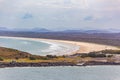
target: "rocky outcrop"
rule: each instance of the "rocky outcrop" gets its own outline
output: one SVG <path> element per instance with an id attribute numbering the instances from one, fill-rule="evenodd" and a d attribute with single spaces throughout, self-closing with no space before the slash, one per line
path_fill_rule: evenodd
<path id="1" fill-rule="evenodd" d="M 45 67 L 49 66 L 47 67 L 52 66 L 75 66 L 76 64 L 69 62 L 46 62 L 32 63 L 17 63 L 19 62 L 9 63 L 1 62 L 0 65 L 1 68 L 8 67 Z"/>

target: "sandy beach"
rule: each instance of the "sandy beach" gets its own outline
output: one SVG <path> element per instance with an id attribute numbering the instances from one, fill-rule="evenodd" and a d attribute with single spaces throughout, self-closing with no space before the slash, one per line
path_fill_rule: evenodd
<path id="1" fill-rule="evenodd" d="M 63 52 L 61 49 L 60 51 L 62 52 L 57 53 L 57 55 L 69 55 L 77 53 L 86 53 L 95 51 L 99 51 L 107 49 L 117 50 L 120 49 L 120 48 L 113 46 L 98 44 L 93 43 L 81 42 L 73 41 L 59 40 L 46 39 L 36 38 L 31 38 L 17 37 L 12 37 L 0 36 L 0 38 L 12 38 L 17 39 L 30 40 L 39 41 L 54 45 L 54 48 L 56 46 L 57 48 L 57 45 L 64 47 L 64 48 Z M 56 54 L 55 52 L 54 55 L 56 55 Z M 63 46 L 64 45 L 66 46 Z"/>

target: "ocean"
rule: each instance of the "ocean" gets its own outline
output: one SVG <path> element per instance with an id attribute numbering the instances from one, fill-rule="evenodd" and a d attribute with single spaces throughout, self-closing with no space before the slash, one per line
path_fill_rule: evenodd
<path id="1" fill-rule="evenodd" d="M 3 47 L 11 48 L 16 49 L 22 51 L 23 51 L 34 54 L 41 55 L 45 55 L 47 54 L 41 51 L 48 49 L 51 45 L 43 42 L 38 41 L 40 42 L 37 41 L 27 40 L 16 39 L 8 38 L 0 38 L 0 46 Z"/>
<path id="2" fill-rule="evenodd" d="M 0 71 L 0 80 L 120 80 L 120 66 L 91 66 L 93 67 L 87 66 L 89 67 L 43 67 L 37 68 L 39 67 L 34 68 L 36 67 L 30 68 L 31 67 L 27 68 L 1 68 Z"/>
<path id="3" fill-rule="evenodd" d="M 78 67 L 70 67 L 66 66 L 68 67 L 37 67 L 15 68 L 0 68 L 0 80 L 120 80 L 120 66 L 96 66 Z M 68 45 L 66 45 L 59 43 L 52 43 L 44 41 L 37 41 L 25 39 L 7 38 L 0 38 L 0 46 L 5 47 L 16 49 L 27 52 L 34 54 L 41 55 L 46 55 L 50 53 L 58 52 L 65 53 L 64 51 L 73 48 Z"/>
<path id="4" fill-rule="evenodd" d="M 0 47 L 12 48 L 15 49 L 26 52 L 37 55 L 43 55 L 41 56 L 50 55 L 60 55 L 69 54 L 78 50 L 79 48 L 79 47 L 74 45 L 62 43 L 57 42 L 53 42 L 41 40 L 38 40 L 34 39 L 34 40 L 27 38 L 28 39 L 24 38 L 20 39 L 22 38 L 18 38 L 14 37 L 16 38 L 0 37 Z"/>

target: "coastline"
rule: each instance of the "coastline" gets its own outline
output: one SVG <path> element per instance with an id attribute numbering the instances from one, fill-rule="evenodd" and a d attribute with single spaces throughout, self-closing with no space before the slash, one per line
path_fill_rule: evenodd
<path id="1" fill-rule="evenodd" d="M 16 39 L 29 40 L 38 41 L 50 44 L 51 44 L 55 45 L 54 44 L 58 45 L 56 44 L 61 45 L 65 45 L 70 46 L 65 49 L 69 48 L 71 48 L 66 51 L 62 53 L 65 53 L 63 54 L 57 54 L 59 53 L 53 55 L 71 55 L 77 53 L 87 53 L 95 51 L 99 51 L 109 49 L 116 50 L 120 50 L 120 48 L 114 46 L 106 45 L 98 44 L 94 43 L 82 42 L 73 41 L 61 40 L 45 39 L 39 38 L 33 38 L 19 37 L 14 37 L 0 36 L 0 38 L 12 38 Z"/>
<path id="2" fill-rule="evenodd" d="M 60 44 L 69 46 L 68 45 L 70 46 L 70 49 L 72 45 L 72 51 L 71 49 L 67 50 L 69 51 L 68 53 L 70 54 L 63 54 L 65 53 L 64 51 L 62 55 L 63 55 L 67 56 L 64 58 L 60 58 L 60 56 L 57 60 L 57 58 L 51 59 L 53 58 L 49 59 L 52 61 L 47 60 L 49 61 L 45 60 L 36 62 L 36 61 L 29 62 L 23 61 L 19 62 L 18 60 L 18 62 L 13 60 L 13 61 L 6 62 L 2 62 L 1 60 L 0 64 L 0 68 L 11 67 L 48 67 L 55 66 L 53 67 L 58 66 L 89 66 L 104 65 L 120 65 L 120 62 L 114 61 L 115 62 L 111 61 L 103 61 L 104 59 L 108 60 L 110 59 L 104 58 L 105 59 L 101 58 L 99 61 L 99 58 L 93 59 L 95 58 L 90 58 L 92 59 L 88 58 L 84 59 L 83 57 L 83 59 L 79 58 L 81 56 L 78 56 L 76 57 L 71 55 L 76 54 L 83 54 L 84 56 L 84 52 L 86 54 L 93 51 L 93 52 L 95 51 L 99 51 L 107 49 L 118 50 L 120 50 L 119 48 L 112 46 L 98 44 L 83 42 L 68 41 L 62 40 L 58 40 L 46 39 L 36 38 L 32 38 L 16 37 L 7 37 L 5 36 L 1 37 L 0 35 L 0 38 L 10 38 L 24 40 L 29 40 L 38 41 L 50 44 L 54 44 L 58 45 Z M 75 48 L 73 47 L 77 46 L 79 47 L 78 50 L 74 50 Z M 57 55 L 55 56 L 59 56 L 61 55 Z M 75 52 L 72 52 L 73 51 Z M 78 58 L 80 59 L 77 59 Z"/>
<path id="3" fill-rule="evenodd" d="M 64 40 L 60 40 L 48 39 L 36 38 L 32 38 L 18 37 L 14 37 L 0 36 L 0 38 L 12 38 L 17 39 L 28 40 L 39 41 L 43 42 L 41 41 L 48 43 L 48 44 L 52 44 L 57 43 L 57 44 L 61 44 L 65 45 L 63 44 L 67 45 L 72 46 L 70 47 L 74 46 L 78 47 L 78 49 L 69 51 L 68 53 L 64 54 L 65 55 L 71 55 L 77 53 L 87 53 L 95 51 L 99 51 L 109 49 L 116 50 L 120 50 L 120 48 L 113 46 L 101 44 L 92 43 L 84 42 L 70 41 Z"/>
<path id="4" fill-rule="evenodd" d="M 120 66 L 120 63 L 110 62 L 100 62 L 94 61 L 91 61 L 87 62 L 79 64 L 74 63 L 70 62 L 44 62 L 34 63 L 20 62 L 22 63 L 18 62 L 13 62 L 15 63 L 9 62 L 10 63 L 6 62 L 1 62 L 0 64 L 0 68 L 8 68 L 21 67 L 55 67 L 60 66 L 58 67 L 63 66 L 61 67 L 68 66 L 76 66 L 80 67 L 85 66 L 101 66 L 101 65 L 105 66 L 109 65 L 110 66 L 114 65 L 118 66 L 116 65 Z"/>

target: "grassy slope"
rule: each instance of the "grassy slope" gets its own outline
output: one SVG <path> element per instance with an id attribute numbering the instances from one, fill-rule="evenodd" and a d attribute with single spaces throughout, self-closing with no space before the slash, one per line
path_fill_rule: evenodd
<path id="1" fill-rule="evenodd" d="M 0 47 L 0 58 L 4 59 L 3 60 L 3 62 L 12 62 L 10 61 L 14 60 L 18 62 L 58 62 L 67 61 L 71 62 L 75 60 L 70 58 L 65 58 L 62 56 L 56 57 L 55 55 L 52 59 L 50 56 L 39 56 L 30 54 L 26 52 L 24 52 L 17 50 L 8 48 Z M 29 59 L 31 58 L 34 60 Z"/>
<path id="2" fill-rule="evenodd" d="M 49 55 L 45 56 L 40 56 L 29 54 L 30 53 L 20 51 L 13 49 L 0 47 L 0 61 L 5 62 L 12 62 L 10 61 L 15 60 L 17 62 L 35 62 L 33 63 L 42 62 L 74 62 L 72 63 L 84 62 L 93 60 L 97 60 L 101 58 L 102 59 L 112 59 L 112 56 L 110 57 L 106 57 L 106 55 L 115 55 L 113 57 L 116 55 L 120 55 L 120 50 L 112 51 L 114 50 L 105 50 L 98 52 L 93 52 L 86 54 L 79 54 L 79 53 L 69 56 L 53 56 Z M 1 59 L 2 57 L 3 61 Z M 102 51 L 102 55 L 101 53 Z"/>
<path id="3" fill-rule="evenodd" d="M 30 56 L 31 56 L 31 54 L 24 52 L 13 49 L 0 47 L 0 57 L 7 59 L 21 58 L 26 58 Z"/>

